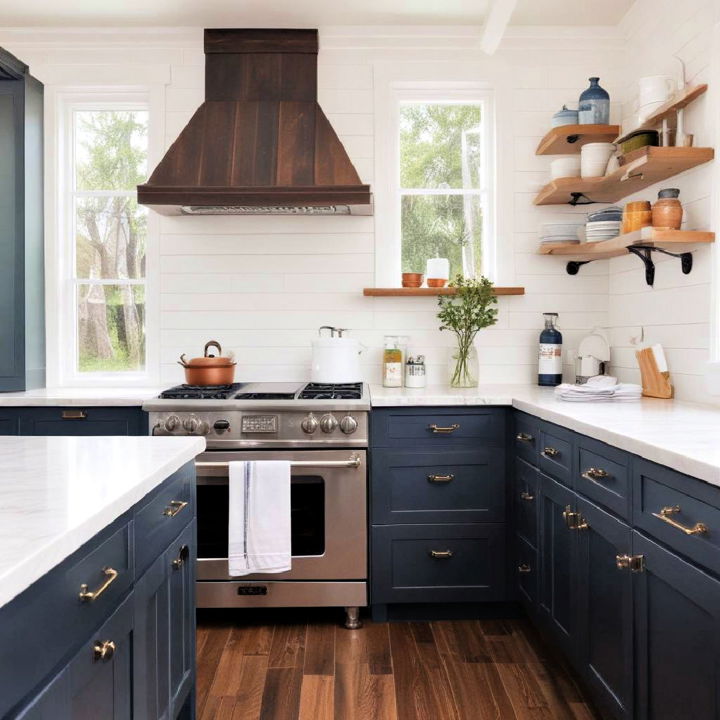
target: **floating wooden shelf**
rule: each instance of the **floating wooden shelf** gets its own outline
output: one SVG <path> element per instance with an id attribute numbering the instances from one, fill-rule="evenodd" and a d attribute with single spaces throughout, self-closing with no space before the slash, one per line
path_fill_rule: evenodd
<path id="1" fill-rule="evenodd" d="M 689 86 L 685 88 L 661 106 L 644 121 L 637 129 L 653 129 L 662 124 L 663 120 L 669 119 L 673 120 L 677 111 L 684 108 L 707 91 L 707 83 L 695 86 Z M 632 131 L 618 138 L 616 142 L 622 142 L 629 135 L 636 131 Z"/>
<path id="2" fill-rule="evenodd" d="M 661 147 L 645 147 L 623 156 L 621 166 L 609 175 L 595 178 L 582 178 L 576 177 L 555 179 L 543 187 L 533 201 L 535 205 L 553 205 L 570 203 L 573 198 L 573 193 L 580 193 L 592 202 L 603 203 L 616 202 L 632 194 L 687 170 L 712 160 L 714 156 L 714 150 L 709 148 Z"/>
<path id="3" fill-rule="evenodd" d="M 714 232 L 663 230 L 650 227 L 646 227 L 634 232 L 624 234 L 608 240 L 575 244 L 546 244 L 540 246 L 539 253 L 544 254 L 567 256 L 580 259 L 600 259 L 620 256 L 629 253 L 628 247 L 637 245 L 664 248 L 675 251 L 684 251 L 688 245 L 710 243 L 714 242 L 715 236 Z"/>
<path id="4" fill-rule="evenodd" d="M 364 288 L 363 293 L 364 296 L 378 297 L 417 297 L 447 295 L 455 295 L 457 292 L 456 288 L 449 287 L 439 288 L 428 288 L 422 287 L 420 288 Z M 514 295 L 524 295 L 526 290 L 522 287 L 494 287 L 495 295 L 499 296 Z"/>
<path id="5" fill-rule="evenodd" d="M 580 152 L 580 148 L 587 143 L 598 142 L 613 142 L 620 132 L 620 126 L 616 125 L 592 124 L 579 124 L 575 125 L 566 125 L 553 128 L 542 138 L 536 150 L 536 155 L 575 154 Z"/>

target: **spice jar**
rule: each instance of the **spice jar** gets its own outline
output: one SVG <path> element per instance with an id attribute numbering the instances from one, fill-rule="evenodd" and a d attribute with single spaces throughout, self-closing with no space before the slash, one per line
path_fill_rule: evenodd
<path id="1" fill-rule="evenodd" d="M 404 346 L 402 336 L 386 336 L 385 341 L 383 355 L 383 387 L 402 387 L 403 381 Z"/>
<path id="2" fill-rule="evenodd" d="M 655 228 L 679 230 L 681 226 L 683 214 L 683 208 L 681 203 L 678 198 L 680 193 L 679 189 L 673 188 L 668 188 L 659 191 L 657 200 L 652 207 L 652 226 Z"/>
<path id="3" fill-rule="evenodd" d="M 426 372 L 425 359 L 423 355 L 418 355 L 414 356 L 409 356 L 405 364 L 405 387 L 410 388 L 424 388 L 426 385 Z"/>

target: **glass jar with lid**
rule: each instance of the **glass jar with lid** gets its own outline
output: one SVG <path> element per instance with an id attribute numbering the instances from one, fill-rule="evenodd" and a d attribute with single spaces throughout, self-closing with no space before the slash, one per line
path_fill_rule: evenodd
<path id="1" fill-rule="evenodd" d="M 383 387 L 402 387 L 403 383 L 403 369 L 407 345 L 407 337 L 398 335 L 389 335 L 384 337 L 383 364 Z"/>

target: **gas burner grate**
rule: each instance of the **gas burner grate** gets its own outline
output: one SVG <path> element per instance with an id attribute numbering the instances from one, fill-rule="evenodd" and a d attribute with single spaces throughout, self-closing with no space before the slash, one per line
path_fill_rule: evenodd
<path id="1" fill-rule="evenodd" d="M 326 384 L 322 383 L 310 383 L 304 387 L 302 391 L 299 395 L 299 399 L 303 400 L 310 399 L 314 400 L 333 399 L 362 399 L 362 382 L 357 383 Z"/>
<path id="2" fill-rule="evenodd" d="M 233 397 L 236 392 L 240 389 L 242 383 L 235 383 L 233 384 L 210 386 L 179 385 L 168 389 L 162 392 L 159 397 L 163 399 L 227 399 Z"/>

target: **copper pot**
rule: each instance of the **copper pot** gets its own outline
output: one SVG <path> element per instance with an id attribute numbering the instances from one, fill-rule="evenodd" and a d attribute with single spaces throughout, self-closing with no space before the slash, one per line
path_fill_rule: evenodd
<path id="1" fill-rule="evenodd" d="M 205 386 L 233 384 L 236 364 L 232 357 L 222 356 L 222 349 L 218 341 L 209 341 L 204 348 L 204 356 L 187 360 L 184 354 L 180 357 L 179 364 L 184 368 L 187 385 Z M 209 349 L 213 347 L 217 348 L 218 356 L 209 354 Z"/>

